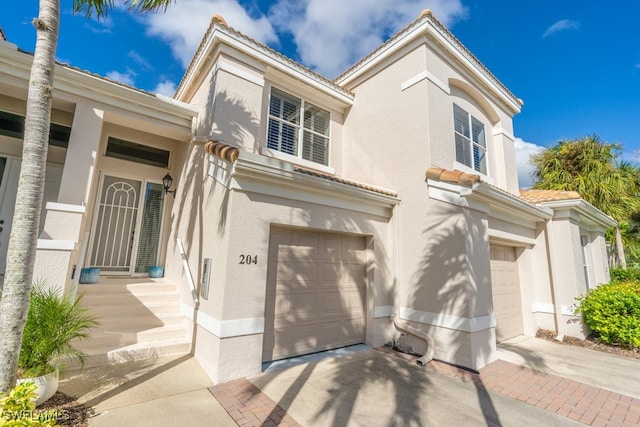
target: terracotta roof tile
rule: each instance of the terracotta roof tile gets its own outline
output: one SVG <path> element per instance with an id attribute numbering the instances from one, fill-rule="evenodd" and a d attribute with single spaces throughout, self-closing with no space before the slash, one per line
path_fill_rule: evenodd
<path id="1" fill-rule="evenodd" d="M 214 155 L 230 162 L 234 162 L 238 158 L 239 154 L 239 149 L 235 147 L 217 141 L 211 140 L 206 142 L 204 146 L 204 150 L 208 153 Z"/>
<path id="2" fill-rule="evenodd" d="M 522 199 L 530 203 L 535 204 L 545 202 L 567 200 L 573 200 L 581 198 L 579 193 L 574 191 L 548 190 L 520 190 L 520 195 Z"/>
<path id="3" fill-rule="evenodd" d="M 336 182 L 358 188 L 393 197 L 397 197 L 397 192 L 373 186 L 355 181 L 339 178 L 334 176 L 303 168 L 298 167 L 294 167 L 294 171 L 307 175 L 312 176 L 330 181 Z"/>
<path id="4" fill-rule="evenodd" d="M 449 170 L 437 167 L 429 167 L 426 172 L 427 179 L 437 180 L 459 184 L 467 186 L 472 186 L 476 183 L 482 181 L 479 175 L 465 173 L 461 171 L 457 170 Z"/>
<path id="5" fill-rule="evenodd" d="M 397 192 L 354 181 L 341 178 L 311 170 L 295 166 L 293 171 L 310 176 L 323 179 L 374 192 L 393 197 L 397 197 Z M 230 145 L 225 144 L 218 141 L 210 140 L 205 143 L 204 148 L 205 152 L 231 162 L 235 162 L 238 158 L 240 153 L 239 149 Z"/>

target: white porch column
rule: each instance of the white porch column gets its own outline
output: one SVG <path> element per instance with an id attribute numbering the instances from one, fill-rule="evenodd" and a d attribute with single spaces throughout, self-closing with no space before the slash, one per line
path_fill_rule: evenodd
<path id="1" fill-rule="evenodd" d="M 76 283 L 83 261 L 78 259 L 86 224 L 86 207 L 92 185 L 99 146 L 101 138 L 104 112 L 84 103 L 77 103 L 75 112 L 59 190 L 57 203 L 48 203 L 43 231 L 40 236 L 34 269 L 34 277 L 46 281 L 47 286 L 64 291 L 75 291 L 74 283 Z M 75 267 L 76 275 L 71 277 Z"/>
<path id="2" fill-rule="evenodd" d="M 558 336 L 566 335 L 580 338 L 584 338 L 586 331 L 579 319 L 574 313 L 575 298 L 586 293 L 586 281 L 583 268 L 583 258 L 579 224 L 574 212 L 570 210 L 556 211 L 550 227 L 550 240 L 553 245 L 550 261 L 554 270 L 554 288 L 555 310 L 561 312 L 555 314 L 558 321 Z"/>
<path id="3" fill-rule="evenodd" d="M 77 103 L 75 112 L 65 162 L 58 198 L 58 202 L 75 205 L 86 205 L 88 200 L 93 181 L 95 165 L 97 160 L 101 138 L 104 112 L 86 103 Z"/>

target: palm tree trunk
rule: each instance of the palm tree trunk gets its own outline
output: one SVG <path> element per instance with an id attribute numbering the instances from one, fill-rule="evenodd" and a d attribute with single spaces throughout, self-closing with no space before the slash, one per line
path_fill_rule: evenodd
<path id="1" fill-rule="evenodd" d="M 0 307 L 0 391 L 5 391 L 14 386 L 17 375 L 19 355 L 24 327 L 29 306 L 29 300 L 35 259 L 43 193 L 52 100 L 53 80 L 59 23 L 59 0 L 40 0 L 39 18 L 33 21 L 37 31 L 37 38 L 28 92 L 21 170 L 18 183 L 16 203 L 8 249 L 4 285 Z"/>
<path id="2" fill-rule="evenodd" d="M 626 259 L 624 249 L 620 228 L 616 226 L 616 243 L 618 262 L 618 266 L 624 269 L 627 269 Z"/>

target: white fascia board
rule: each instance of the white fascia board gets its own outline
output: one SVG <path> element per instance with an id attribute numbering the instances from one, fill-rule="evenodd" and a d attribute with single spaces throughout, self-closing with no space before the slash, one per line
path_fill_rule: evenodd
<path id="1" fill-rule="evenodd" d="M 428 189 L 429 198 L 436 200 L 455 205 L 460 207 L 473 209 L 487 214 L 490 212 L 490 208 L 488 204 L 480 202 L 476 200 L 465 197 L 470 194 L 472 190 L 470 188 L 451 183 L 435 180 L 427 179 Z"/>
<path id="2" fill-rule="evenodd" d="M 181 90 L 176 96 L 180 97 L 191 84 L 194 76 L 198 75 L 201 69 L 205 64 L 211 52 L 217 49 L 217 44 L 225 44 L 252 58 L 259 60 L 268 66 L 285 73 L 338 100 L 347 107 L 353 105 L 354 100 L 354 96 L 344 89 L 340 90 L 331 84 L 328 84 L 313 73 L 300 66 L 295 66 L 296 64 L 292 61 L 272 50 L 261 45 L 240 38 L 223 27 L 216 25 L 210 36 L 206 47 L 199 56 L 191 72 Z"/>
<path id="3" fill-rule="evenodd" d="M 387 195 L 349 185 L 295 172 L 292 165 L 286 162 L 242 151 L 233 169 L 231 184 L 229 188 L 233 190 L 253 192 L 279 197 L 351 210 L 375 215 L 383 217 L 390 217 L 394 206 L 400 203 L 400 199 Z"/>
<path id="4" fill-rule="evenodd" d="M 616 227 L 619 223 L 589 203 L 582 199 L 571 199 L 567 200 L 553 201 L 540 203 L 540 205 L 554 210 L 559 209 L 568 209 L 575 210 L 581 217 L 581 218 L 594 223 L 605 228 Z"/>
<path id="5" fill-rule="evenodd" d="M 133 111 L 178 125 L 191 127 L 192 118 L 198 115 L 197 107 L 163 96 L 154 96 L 107 80 L 101 77 L 63 65 L 56 64 L 54 75 L 54 90 L 65 92 L 103 104 L 125 110 Z M 23 52 L 3 49 L 0 55 L 0 73 L 9 75 L 19 78 L 28 82 L 33 57 Z"/>
<path id="6" fill-rule="evenodd" d="M 519 216 L 523 216 L 529 220 L 538 221 L 545 221 L 553 217 L 553 212 L 549 209 L 532 205 L 517 197 L 486 184 L 480 182 L 475 184 L 467 197 L 476 197 L 486 201 L 489 205 L 508 210 L 515 210 Z"/>

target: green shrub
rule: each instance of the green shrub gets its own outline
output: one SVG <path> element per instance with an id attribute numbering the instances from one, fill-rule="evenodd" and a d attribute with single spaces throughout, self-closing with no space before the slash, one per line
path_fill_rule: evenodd
<path id="1" fill-rule="evenodd" d="M 610 269 L 611 281 L 616 283 L 630 281 L 640 281 L 640 268 L 631 268 L 625 269 L 618 267 Z"/>
<path id="2" fill-rule="evenodd" d="M 82 366 L 86 356 L 83 352 L 74 347 L 74 340 L 87 337 L 91 328 L 97 325 L 96 318 L 89 313 L 88 309 L 80 305 L 81 297 L 74 298 L 66 294 L 62 295 L 56 290 L 46 289 L 43 283 L 33 285 L 30 300 L 30 307 L 24 329 L 21 349 L 19 357 L 19 373 L 22 378 L 35 377 L 49 373 L 64 367 L 55 360 L 66 357 L 77 360 Z"/>
<path id="3" fill-rule="evenodd" d="M 602 286 L 590 291 L 584 296 L 578 299 L 579 305 L 577 312 L 582 314 L 584 322 L 595 334 L 597 338 L 606 343 L 619 346 L 640 348 L 640 282 L 633 280 L 632 281 L 616 282 Z"/>
<path id="4" fill-rule="evenodd" d="M 34 402 L 37 397 L 36 386 L 32 381 L 19 384 L 7 394 L 0 393 L 0 427 L 53 427 L 58 426 L 55 420 L 57 415 L 57 411 L 36 411 Z"/>

